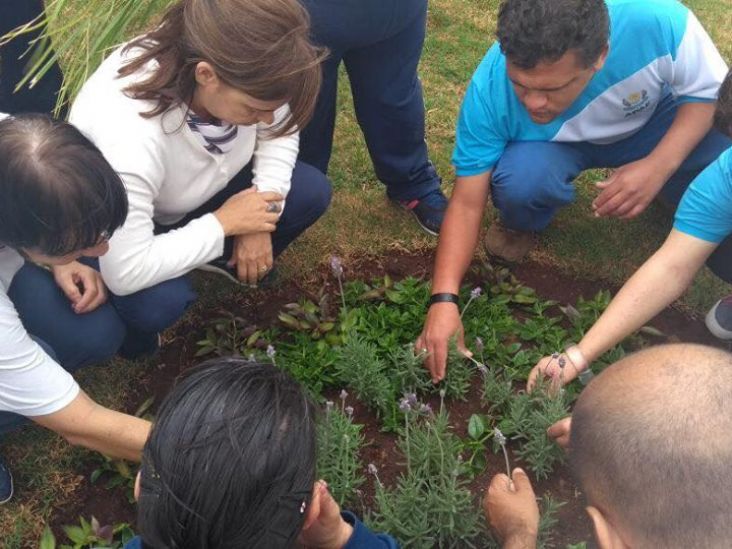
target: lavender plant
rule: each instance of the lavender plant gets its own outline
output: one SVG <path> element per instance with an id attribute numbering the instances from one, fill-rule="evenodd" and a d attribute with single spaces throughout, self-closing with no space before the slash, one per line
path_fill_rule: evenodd
<path id="1" fill-rule="evenodd" d="M 325 413 L 321 417 L 317 427 L 318 447 L 318 475 L 327 480 L 331 494 L 341 506 L 354 503 L 360 487 L 365 480 L 362 472 L 363 466 L 359 456 L 361 448 L 364 443 L 364 437 L 362 433 L 363 426 L 355 423 L 353 419 L 353 408 L 346 404 L 348 396 L 347 391 L 342 391 L 339 399 L 341 404 L 337 405 L 330 401 L 326 403 Z"/>

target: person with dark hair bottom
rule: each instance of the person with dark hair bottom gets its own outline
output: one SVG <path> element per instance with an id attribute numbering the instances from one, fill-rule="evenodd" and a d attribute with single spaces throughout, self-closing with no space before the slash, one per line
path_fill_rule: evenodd
<path id="1" fill-rule="evenodd" d="M 590 367 L 590 363 L 644 325 L 683 294 L 705 262 L 715 274 L 728 283 L 732 282 L 732 177 L 732 147 L 724 152 L 693 181 L 683 196 L 676 213 L 673 228 L 663 244 L 622 287 L 604 312 L 578 343 L 567 348 L 564 354 L 565 362 L 571 366 L 561 375 L 552 356 L 545 357 L 532 369 L 527 386 L 533 387 L 537 376 L 551 377 L 554 383 L 569 383 L 583 371 Z M 706 324 L 711 333 L 722 340 L 732 340 L 732 295 L 717 301 L 706 315 Z M 720 88 L 714 119 L 715 126 L 719 131 L 732 137 L 732 70 Z"/>
<path id="2" fill-rule="evenodd" d="M 580 395 L 571 417 L 552 426 L 549 433 L 568 449 L 570 467 L 587 501 L 587 508 L 600 549 L 686 549 L 690 548 L 727 549 L 732 539 L 732 476 L 728 470 L 732 458 L 732 432 L 728 426 L 732 413 L 732 355 L 724 351 L 698 345 L 677 344 L 650 348 L 624 358 L 598 375 Z M 533 490 L 526 474 L 515 469 L 512 481 L 505 475 L 494 476 L 484 500 L 484 507 L 489 520 L 507 548 L 533 549 L 536 545 L 539 514 Z"/>
<path id="3" fill-rule="evenodd" d="M 154 350 L 158 333 L 175 322 L 196 298 L 187 274 L 194 269 L 210 270 L 234 281 L 255 285 L 271 271 L 275 258 L 326 211 L 331 195 L 330 183 L 321 171 L 298 161 L 298 132 L 311 118 L 321 81 L 320 63 L 325 53 L 310 43 L 307 11 L 295 0 L 181 0 L 172 4 L 157 27 L 113 52 L 84 85 L 71 108 L 70 120 L 94 142 L 124 180 L 130 204 L 128 219 L 110 241 L 110 251 L 101 261 L 101 270 L 119 314 L 137 331 L 138 348 L 123 351 Z"/>
<path id="4" fill-rule="evenodd" d="M 313 119 L 302 132 L 299 158 L 326 173 L 331 155 L 335 122 L 339 65 L 343 62 L 348 74 L 357 119 L 365 140 L 378 179 L 385 184 L 388 198 L 411 213 L 425 232 L 435 235 L 439 232 L 447 205 L 447 199 L 440 189 L 441 181 L 429 157 L 425 136 L 425 110 L 418 68 L 425 37 L 428 4 L 427 0 L 302 0 L 311 17 L 313 42 L 328 48 L 330 56 L 322 63 L 323 81 Z"/>
<path id="5" fill-rule="evenodd" d="M 448 341 L 457 333 L 459 348 L 465 353 L 457 294 L 476 247 L 489 195 L 500 216 L 487 231 L 486 246 L 489 255 L 510 263 L 522 260 L 535 243 L 535 233 L 545 229 L 559 208 L 572 203 L 575 197 L 574 178 L 588 168 L 617 168 L 607 179 L 596 184 L 600 191 L 592 204 L 594 216 L 630 219 L 641 214 L 655 197 L 675 208 L 690 182 L 732 144 L 730 139 L 712 127 L 715 100 L 728 67 L 694 14 L 676 0 L 503 0 L 499 12 L 497 30 L 498 42 L 492 46 L 475 72 L 465 94 L 458 123 L 453 161 L 457 175 L 436 255 L 430 307 L 416 348 L 426 355 L 425 365 L 436 382 L 444 378 Z"/>
<path id="6" fill-rule="evenodd" d="M 143 452 L 142 464 L 136 480 L 135 493 L 138 503 L 137 526 L 139 536 L 127 544 L 126 549 L 237 549 L 241 548 L 284 549 L 301 545 L 321 549 L 396 549 L 397 543 L 389 536 L 372 534 L 352 513 L 341 513 L 325 482 L 316 478 L 316 408 L 295 380 L 271 364 L 253 363 L 240 358 L 222 358 L 208 361 L 192 371 L 173 389 L 162 404 Z"/>
<path id="7" fill-rule="evenodd" d="M 111 456 L 137 460 L 149 430 L 147 421 L 107 409 L 96 403 L 79 388 L 71 373 L 84 366 L 105 361 L 116 354 L 126 335 L 125 325 L 107 299 L 106 289 L 98 272 L 91 265 L 108 250 L 108 238 L 124 221 L 127 211 L 127 200 L 122 181 L 95 146 L 72 126 L 44 115 L 27 115 L 0 119 L 0 433 L 5 433 L 25 417 L 62 435 L 73 444 L 85 446 Z M 9 501 L 13 492 L 12 475 L 0 458 L 0 504 Z"/>

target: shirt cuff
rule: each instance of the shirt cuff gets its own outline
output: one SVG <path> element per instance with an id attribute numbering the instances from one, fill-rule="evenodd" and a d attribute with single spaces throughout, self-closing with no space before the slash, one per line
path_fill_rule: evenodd
<path id="1" fill-rule="evenodd" d="M 399 546 L 395 539 L 385 534 L 375 534 L 352 513 L 348 511 L 344 511 L 340 513 L 344 520 L 353 527 L 353 532 L 343 549 L 398 549 Z"/>

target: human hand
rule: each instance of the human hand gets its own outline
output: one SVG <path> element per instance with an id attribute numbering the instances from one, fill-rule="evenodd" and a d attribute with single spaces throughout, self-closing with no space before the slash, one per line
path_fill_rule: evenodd
<path id="1" fill-rule="evenodd" d="M 77 261 L 63 265 L 56 265 L 52 266 L 53 275 L 56 283 L 70 301 L 75 314 L 89 313 L 107 301 L 107 291 L 100 273 L 91 267 L 82 264 Z"/>
<path id="2" fill-rule="evenodd" d="M 561 387 L 569 383 L 577 377 L 581 370 L 577 368 L 571 360 L 567 357 L 566 353 L 556 353 L 549 356 L 543 357 L 531 371 L 528 378 L 526 388 L 527 392 L 531 392 L 534 388 L 539 377 L 550 380 L 549 391 L 552 393 L 556 392 Z"/>
<path id="3" fill-rule="evenodd" d="M 353 532 L 353 528 L 341 516 L 339 506 L 330 493 L 325 482 L 321 480 L 316 483 L 306 517 L 304 525 L 299 537 L 300 542 L 305 548 L 320 549 L 339 549 L 346 545 Z"/>
<path id="4" fill-rule="evenodd" d="M 273 264 L 273 252 L 271 235 L 267 232 L 262 232 L 235 236 L 232 256 L 228 262 L 229 266 L 236 267 L 238 279 L 247 284 L 256 285 L 258 281 L 269 272 Z"/>
<path id="5" fill-rule="evenodd" d="M 502 542 L 504 548 L 534 549 L 536 545 L 540 516 L 535 494 L 528 477 L 522 469 L 516 467 L 512 474 L 512 481 L 506 474 L 499 474 L 493 477 L 483 500 L 483 508 L 487 520 Z"/>
<path id="6" fill-rule="evenodd" d="M 220 223 L 226 236 L 268 232 L 274 232 L 282 208 L 281 201 L 285 200 L 281 194 L 273 192 L 259 192 L 254 188 L 249 188 L 230 197 L 220 208 L 213 212 Z"/>
<path id="7" fill-rule="evenodd" d="M 600 217 L 611 216 L 623 219 L 630 219 L 642 213 L 659 192 L 670 176 L 665 167 L 658 164 L 649 158 L 645 158 L 622 166 L 614 171 L 609 178 L 596 184 L 601 191 L 592 204 L 595 216 Z"/>
<path id="8" fill-rule="evenodd" d="M 568 448 L 571 430 L 571 415 L 556 422 L 547 429 L 547 435 L 556 442 L 559 446 L 565 450 Z"/>
<path id="9" fill-rule="evenodd" d="M 436 384 L 445 377 L 449 342 L 453 336 L 457 336 L 457 345 L 458 351 L 468 356 L 472 356 L 471 352 L 465 347 L 463 327 L 457 305 L 453 303 L 434 303 L 429 309 L 423 330 L 415 343 L 415 351 L 421 354 L 426 354 L 424 364 L 431 374 L 432 382 Z"/>

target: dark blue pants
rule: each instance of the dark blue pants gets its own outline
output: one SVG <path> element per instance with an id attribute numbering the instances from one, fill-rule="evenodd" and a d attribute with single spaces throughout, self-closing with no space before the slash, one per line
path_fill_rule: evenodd
<path id="1" fill-rule="evenodd" d="M 645 158 L 663 138 L 674 120 L 677 109 L 675 101 L 669 96 L 659 104 L 650 121 L 639 131 L 627 139 L 608 145 L 596 145 L 589 143 L 513 142 L 507 146 L 492 175 L 491 189 L 493 204 L 499 211 L 503 224 L 511 229 L 527 231 L 540 231 L 546 228 L 559 208 L 572 203 L 575 197 L 574 179 L 584 170 L 592 168 L 617 167 Z M 675 207 L 691 181 L 724 151 L 732 145 L 732 140 L 713 129 L 700 143 L 661 190 L 660 198 Z"/>
<path id="2" fill-rule="evenodd" d="M 15 114 L 25 112 L 51 112 L 55 107 L 57 96 L 62 80 L 62 73 L 57 63 L 53 63 L 45 76 L 31 89 L 25 86 L 15 94 L 14 89 L 24 76 L 24 69 L 31 55 L 27 53 L 23 59 L 18 59 L 28 50 L 29 42 L 41 33 L 37 31 L 15 39 L 0 49 L 0 112 Z M 0 0 L 0 37 L 16 27 L 32 20 L 43 12 L 43 0 Z M 62 117 L 66 114 L 62 112 Z"/>
<path id="3" fill-rule="evenodd" d="M 377 177 L 386 185 L 389 197 L 396 200 L 418 199 L 439 188 L 440 180 L 429 159 L 425 138 L 424 104 L 417 69 L 424 41 L 427 9 L 427 0 L 302 0 L 311 15 L 314 41 L 330 49 L 330 56 L 323 65 L 323 83 L 313 118 L 301 133 L 299 158 L 326 173 L 331 155 L 336 111 L 338 68 L 342 60 L 349 76 L 357 120 L 363 132 Z"/>
<path id="4" fill-rule="evenodd" d="M 122 349 L 123 355 L 136 355 L 154 345 L 158 334 L 178 320 L 197 297 L 188 275 L 166 281 L 127 296 L 112 296 L 112 303 L 128 328 L 128 337 Z M 330 202 L 331 194 L 330 183 L 324 174 L 311 166 L 298 161 L 293 172 L 292 183 L 282 215 L 272 236 L 274 256 L 278 256 L 293 240 L 317 220 L 326 210 Z M 217 209 L 232 195 L 251 186 L 253 176 L 250 164 L 233 178 L 227 187 L 175 225 L 156 227 L 156 233 L 163 233 L 180 227 L 192 220 Z M 233 245 L 233 238 L 227 238 L 224 255 L 226 259 L 230 258 Z"/>

